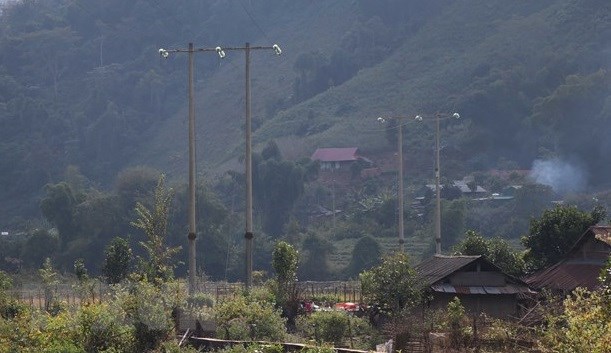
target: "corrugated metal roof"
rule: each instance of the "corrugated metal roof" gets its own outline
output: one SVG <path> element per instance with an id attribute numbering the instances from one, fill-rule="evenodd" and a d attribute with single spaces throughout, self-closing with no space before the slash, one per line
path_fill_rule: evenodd
<path id="1" fill-rule="evenodd" d="M 497 287 L 483 286 L 454 286 L 447 284 L 438 284 L 430 287 L 433 291 L 443 293 L 472 294 L 479 294 L 481 295 L 490 294 L 494 295 L 509 294 L 536 293 L 524 285 L 508 284 L 504 286 Z"/>
<path id="2" fill-rule="evenodd" d="M 352 161 L 357 160 L 357 147 L 351 147 L 349 148 L 318 148 L 311 157 L 312 160 L 318 160 L 324 162 L 329 162 Z"/>
<path id="3" fill-rule="evenodd" d="M 503 273 L 500 269 L 481 256 L 466 256 L 462 255 L 456 256 L 436 255 L 423 261 L 415 267 L 418 282 L 436 292 L 464 294 L 508 294 L 535 293 L 530 289 L 526 283 L 519 279 Z M 504 286 L 455 286 L 448 283 L 443 283 L 442 280 L 447 277 L 469 265 L 478 261 L 487 264 L 505 275 L 507 282 Z"/>
<path id="4" fill-rule="evenodd" d="M 592 226 L 579 238 L 563 260 L 545 269 L 543 269 L 525 278 L 525 282 L 535 288 L 549 288 L 567 291 L 571 291 L 578 287 L 584 287 L 590 290 L 597 288 L 599 285 L 598 277 L 603 266 L 603 264 L 584 261 L 582 262 L 568 262 L 570 255 L 579 250 L 587 240 L 593 237 L 598 240 L 610 246 L 611 246 L 611 226 Z"/>
<path id="5" fill-rule="evenodd" d="M 578 287 L 584 287 L 590 290 L 597 288 L 600 284 L 598 279 L 602 266 L 600 265 L 588 263 L 569 263 L 561 262 L 525 278 L 525 282 L 535 288 L 550 288 L 567 291 L 571 291 Z"/>
<path id="6" fill-rule="evenodd" d="M 454 256 L 436 255 L 419 263 L 415 268 L 418 282 L 426 286 L 429 286 L 466 266 L 482 257 L 480 256 Z"/>

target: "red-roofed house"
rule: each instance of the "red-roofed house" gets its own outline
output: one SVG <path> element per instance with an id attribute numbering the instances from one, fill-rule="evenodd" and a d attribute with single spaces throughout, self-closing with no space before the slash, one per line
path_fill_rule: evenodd
<path id="1" fill-rule="evenodd" d="M 360 158 L 357 153 L 357 147 L 350 147 L 348 148 L 318 148 L 311 157 L 312 160 L 319 161 L 321 170 L 346 170 L 350 168 L 350 165 Z"/>
<path id="2" fill-rule="evenodd" d="M 535 288 L 547 288 L 556 291 L 567 293 L 578 287 L 584 287 L 590 290 L 597 288 L 600 284 L 598 280 L 599 275 L 606 262 L 611 254 L 611 226 L 592 226 L 581 236 L 563 260 L 547 268 L 541 270 L 525 278 L 525 282 Z"/>

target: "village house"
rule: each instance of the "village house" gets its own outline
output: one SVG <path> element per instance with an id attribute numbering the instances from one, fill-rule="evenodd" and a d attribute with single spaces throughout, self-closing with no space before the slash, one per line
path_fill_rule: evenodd
<path id="1" fill-rule="evenodd" d="M 359 161 L 364 162 L 362 166 L 369 166 L 372 164 L 370 160 L 358 154 L 358 147 L 349 147 L 347 148 L 319 148 L 311 155 L 311 160 L 320 162 L 320 170 L 319 177 L 322 182 L 326 182 L 333 181 L 342 184 L 349 182 L 355 172 L 359 173 L 355 176 L 359 176 L 363 170 L 372 175 L 372 172 L 364 168 L 358 169 L 354 169 L 353 165 Z"/>
<path id="2" fill-rule="evenodd" d="M 611 226 L 592 226 L 579 238 L 563 260 L 547 268 L 541 270 L 525 278 L 525 282 L 534 288 L 541 289 L 545 288 L 557 292 L 565 294 L 569 293 L 578 287 L 582 287 L 592 290 L 597 288 L 600 284 L 598 278 L 602 269 L 605 265 L 611 254 Z"/>
<path id="3" fill-rule="evenodd" d="M 350 147 L 348 148 L 318 148 L 311 157 L 311 160 L 320 162 L 320 167 L 321 171 L 335 170 L 340 171 L 350 171 L 350 166 L 360 158 L 357 153 L 358 149 L 355 147 Z"/>
<path id="4" fill-rule="evenodd" d="M 430 295 L 428 306 L 432 309 L 445 309 L 450 301 L 455 297 L 459 298 L 467 313 L 474 315 L 482 313 L 492 317 L 505 318 L 517 317 L 520 313 L 520 300 L 525 297 L 536 293 L 523 281 L 504 272 L 481 255 L 475 256 L 456 256 L 436 255 L 423 261 L 415 267 L 418 282 L 424 286 L 426 293 Z"/>

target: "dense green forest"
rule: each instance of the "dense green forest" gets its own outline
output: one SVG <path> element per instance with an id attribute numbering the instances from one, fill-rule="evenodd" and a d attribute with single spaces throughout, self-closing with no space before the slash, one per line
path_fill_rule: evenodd
<path id="1" fill-rule="evenodd" d="M 84 257 L 92 271 L 100 270 L 104 248 L 115 236 L 129 237 L 134 246 L 142 237 L 132 225 L 136 202 L 148 203 L 160 174 L 166 175 L 175 192 L 170 224 L 170 244 L 184 246 L 186 197 L 184 177 L 187 171 L 186 54 L 159 58 L 158 48 L 185 48 L 190 41 L 201 47 L 281 44 L 282 56 L 263 51 L 252 54 L 253 129 L 257 153 L 255 165 L 256 268 L 268 270 L 273 240 L 283 237 L 301 244 L 305 260 L 301 275 L 314 279 L 338 276 L 339 267 L 317 272 L 313 253 L 331 263 L 354 267 L 342 276 L 355 275 L 360 269 L 351 251 L 375 237 L 383 252 L 394 241 L 396 192 L 388 181 L 376 181 L 355 188 L 334 200 L 344 212 L 338 222 L 307 226 L 305 210 L 313 204 L 331 203 L 331 190 L 314 182 L 318 167 L 307 159 L 317 147 L 358 147 L 362 154 L 393 153 L 395 130 L 382 128 L 375 120 L 380 115 L 410 116 L 459 111 L 462 121 L 442 124 L 444 181 L 494 169 L 530 169 L 545 162 L 575 171 L 575 180 L 542 179 L 548 186 L 533 184 L 522 190 L 511 203 L 490 207 L 444 196 L 444 233 L 451 245 L 468 229 L 512 239 L 513 243 L 528 230 L 528 222 L 559 197 L 586 209 L 609 199 L 611 112 L 611 3 L 605 0 L 544 0 L 535 2 L 423 0 L 290 1 L 168 1 L 21 0 L 4 5 L 0 19 L 0 229 L 11 234 L 2 240 L 2 267 L 38 268 L 46 256 L 52 256 L 63 269 L 71 267 L 75 257 Z M 239 278 L 244 198 L 243 174 L 244 56 L 232 51 L 223 61 L 213 53 L 196 55 L 196 73 L 199 195 L 198 224 L 205 246 L 202 250 L 202 268 L 215 278 Z M 419 196 L 419 188 L 434 176 L 429 163 L 435 132 L 430 124 L 408 125 L 403 143 L 414 168 L 407 168 L 408 195 Z M 433 207 L 428 194 L 423 211 L 406 210 L 408 247 L 420 256 L 429 252 Z M 571 174 L 565 169 L 549 169 L 549 173 Z M 481 178 L 490 187 L 495 180 Z"/>

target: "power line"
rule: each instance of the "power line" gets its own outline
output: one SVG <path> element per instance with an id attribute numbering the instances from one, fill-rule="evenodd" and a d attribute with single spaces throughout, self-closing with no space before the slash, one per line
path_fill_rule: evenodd
<path id="1" fill-rule="evenodd" d="M 253 23 L 257 28 L 263 35 L 268 41 L 269 39 L 269 38 L 266 33 L 261 27 L 255 19 L 253 15 L 251 13 L 246 7 L 243 2 L 240 1 L 239 3 L 244 11 L 249 17 Z"/>

